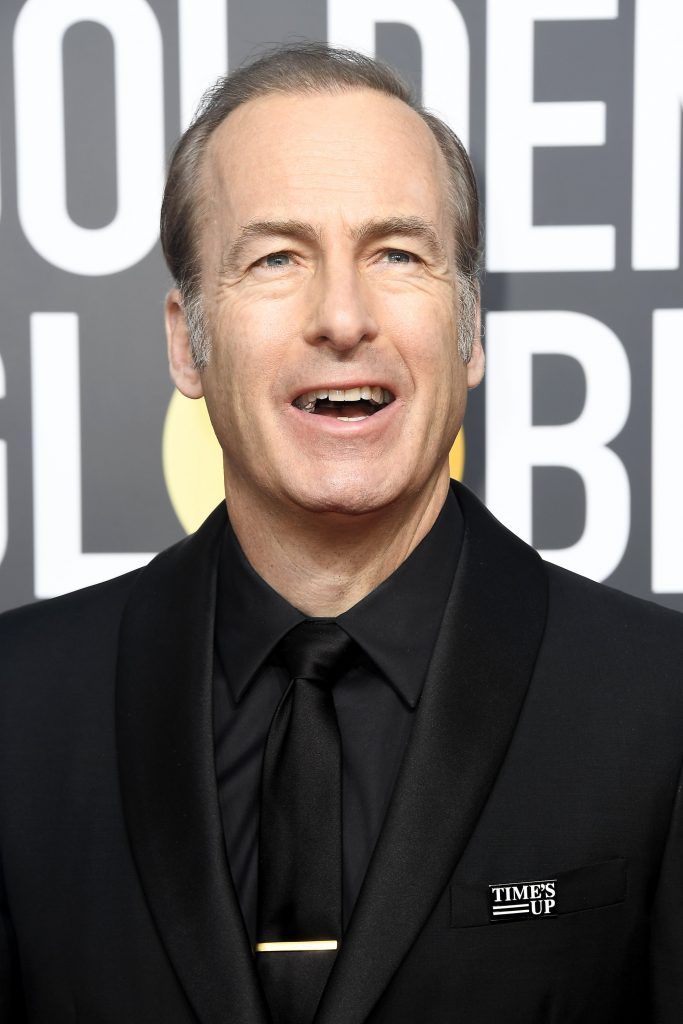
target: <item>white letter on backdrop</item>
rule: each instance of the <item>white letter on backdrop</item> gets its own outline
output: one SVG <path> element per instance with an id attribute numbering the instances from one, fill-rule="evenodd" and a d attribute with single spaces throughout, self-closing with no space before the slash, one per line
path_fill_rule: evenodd
<path id="1" fill-rule="evenodd" d="M 492 0 L 488 0 L 487 88 L 487 269 L 498 272 L 613 270 L 615 263 L 615 231 L 612 225 L 533 226 L 533 151 L 535 147 L 570 146 L 599 146 L 605 143 L 605 104 L 601 102 L 533 102 L 534 24 L 540 20 L 579 20 L 616 18 L 619 0 Z"/>
<path id="2" fill-rule="evenodd" d="M 81 452 L 78 336 L 78 317 L 72 313 L 36 313 L 31 316 L 32 449 L 33 455 L 34 585 L 36 598 L 50 597 L 105 580 L 146 564 L 154 556 L 150 554 L 86 553 L 82 551 Z"/>
<path id="3" fill-rule="evenodd" d="M 678 0 L 638 0 L 636 7 L 635 34 L 632 253 L 633 269 L 676 269 L 679 265 L 680 243 L 679 237 L 681 170 L 681 106 L 683 102 L 683 61 L 681 55 L 683 35 L 683 4 Z"/>
<path id="4" fill-rule="evenodd" d="M 683 309 L 660 309 L 653 312 L 653 375 L 652 420 L 652 589 L 654 593 L 683 593 L 683 465 L 680 452 L 683 435 L 683 405 L 681 401 L 680 386 L 683 379 Z"/>
<path id="5" fill-rule="evenodd" d="M 621 432 L 630 409 L 630 371 L 625 351 L 616 335 L 604 324 L 588 315 L 567 311 L 493 312 L 487 316 L 486 493 L 488 507 L 513 531 L 530 543 L 532 539 L 532 466 L 569 466 L 583 478 L 586 495 L 586 521 L 581 539 L 567 548 L 542 551 L 544 558 L 597 580 L 603 580 L 616 569 L 625 551 L 630 529 L 630 486 L 622 461 L 607 445 Z M 580 416 L 570 423 L 548 426 L 532 426 L 532 356 L 542 353 L 561 354 L 577 359 L 586 374 L 586 401 Z"/>
<path id="6" fill-rule="evenodd" d="M 22 228 L 30 244 L 46 260 L 61 269 L 77 274 L 94 276 L 117 273 L 139 262 L 155 244 L 158 234 L 158 212 L 164 177 L 164 120 L 161 34 L 155 15 L 145 0 L 38 0 L 27 0 L 17 18 L 14 40 L 18 208 Z M 65 31 L 81 21 L 96 21 L 111 33 L 114 44 L 116 127 L 117 213 L 107 226 L 95 229 L 79 226 L 71 220 L 67 211 L 62 46 Z"/>
<path id="7" fill-rule="evenodd" d="M 418 35 L 422 50 L 422 99 L 425 106 L 445 120 L 467 147 L 469 136 L 469 42 L 466 26 L 461 13 L 451 0 L 433 0 L 428 4 L 415 5 L 414 0 L 366 0 L 358 5 L 345 0 L 327 0 L 328 41 L 331 45 L 356 49 L 371 56 L 375 56 L 375 30 L 378 23 L 398 23 L 410 26 Z"/>
<path id="8" fill-rule="evenodd" d="M 228 71 L 228 0 L 178 0 L 179 51 L 180 67 L 180 108 L 181 132 L 187 128 L 205 90 Z"/>

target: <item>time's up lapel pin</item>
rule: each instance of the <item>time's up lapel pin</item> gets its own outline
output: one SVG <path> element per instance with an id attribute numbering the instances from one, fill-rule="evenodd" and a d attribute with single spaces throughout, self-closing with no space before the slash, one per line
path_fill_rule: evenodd
<path id="1" fill-rule="evenodd" d="M 535 917 L 556 917 L 556 879 L 546 879 L 538 881 L 496 884 L 489 885 L 489 903 L 490 921 L 495 922 Z"/>

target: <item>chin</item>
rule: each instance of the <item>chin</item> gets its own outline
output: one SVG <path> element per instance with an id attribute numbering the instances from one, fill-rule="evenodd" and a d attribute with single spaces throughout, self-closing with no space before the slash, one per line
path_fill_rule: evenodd
<path id="1" fill-rule="evenodd" d="M 370 480 L 358 476 L 344 481 L 318 481 L 310 487 L 303 488 L 291 496 L 296 504 L 310 512 L 325 513 L 333 513 L 352 516 L 367 515 L 387 507 L 406 494 L 407 480 L 402 488 L 397 482 Z"/>

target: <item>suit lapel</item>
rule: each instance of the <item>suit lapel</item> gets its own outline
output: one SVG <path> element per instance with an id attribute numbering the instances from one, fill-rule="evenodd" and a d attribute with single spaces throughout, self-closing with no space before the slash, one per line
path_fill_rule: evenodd
<path id="1" fill-rule="evenodd" d="M 542 563 L 534 551 L 503 528 L 468 490 L 455 488 L 466 520 L 463 548 L 408 746 L 382 832 L 348 929 L 315 1018 L 316 1024 L 356 1024 L 365 1020 L 402 961 L 442 893 L 463 852 L 499 770 L 516 725 L 542 637 L 546 611 L 546 578 Z"/>
<path id="2" fill-rule="evenodd" d="M 265 1024 L 268 1019 L 224 850 L 213 758 L 212 693 L 214 613 L 218 549 L 226 511 L 221 505 L 195 535 L 158 556 L 140 575 L 125 609 L 121 629 L 117 678 L 117 739 L 123 806 L 133 854 L 153 917 L 172 963 L 195 1012 L 203 1023 Z"/>

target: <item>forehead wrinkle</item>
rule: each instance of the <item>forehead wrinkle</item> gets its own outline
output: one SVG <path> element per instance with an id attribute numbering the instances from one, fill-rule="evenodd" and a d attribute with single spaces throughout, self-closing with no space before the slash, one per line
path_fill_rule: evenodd
<path id="1" fill-rule="evenodd" d="M 322 245 L 322 233 L 319 227 L 304 221 L 287 219 L 289 220 L 262 220 L 254 221 L 242 226 L 236 238 L 222 250 L 220 262 L 221 270 L 228 271 L 239 265 L 246 249 L 251 241 L 256 238 L 275 237 L 283 237 L 305 241 L 314 244 Z"/>

